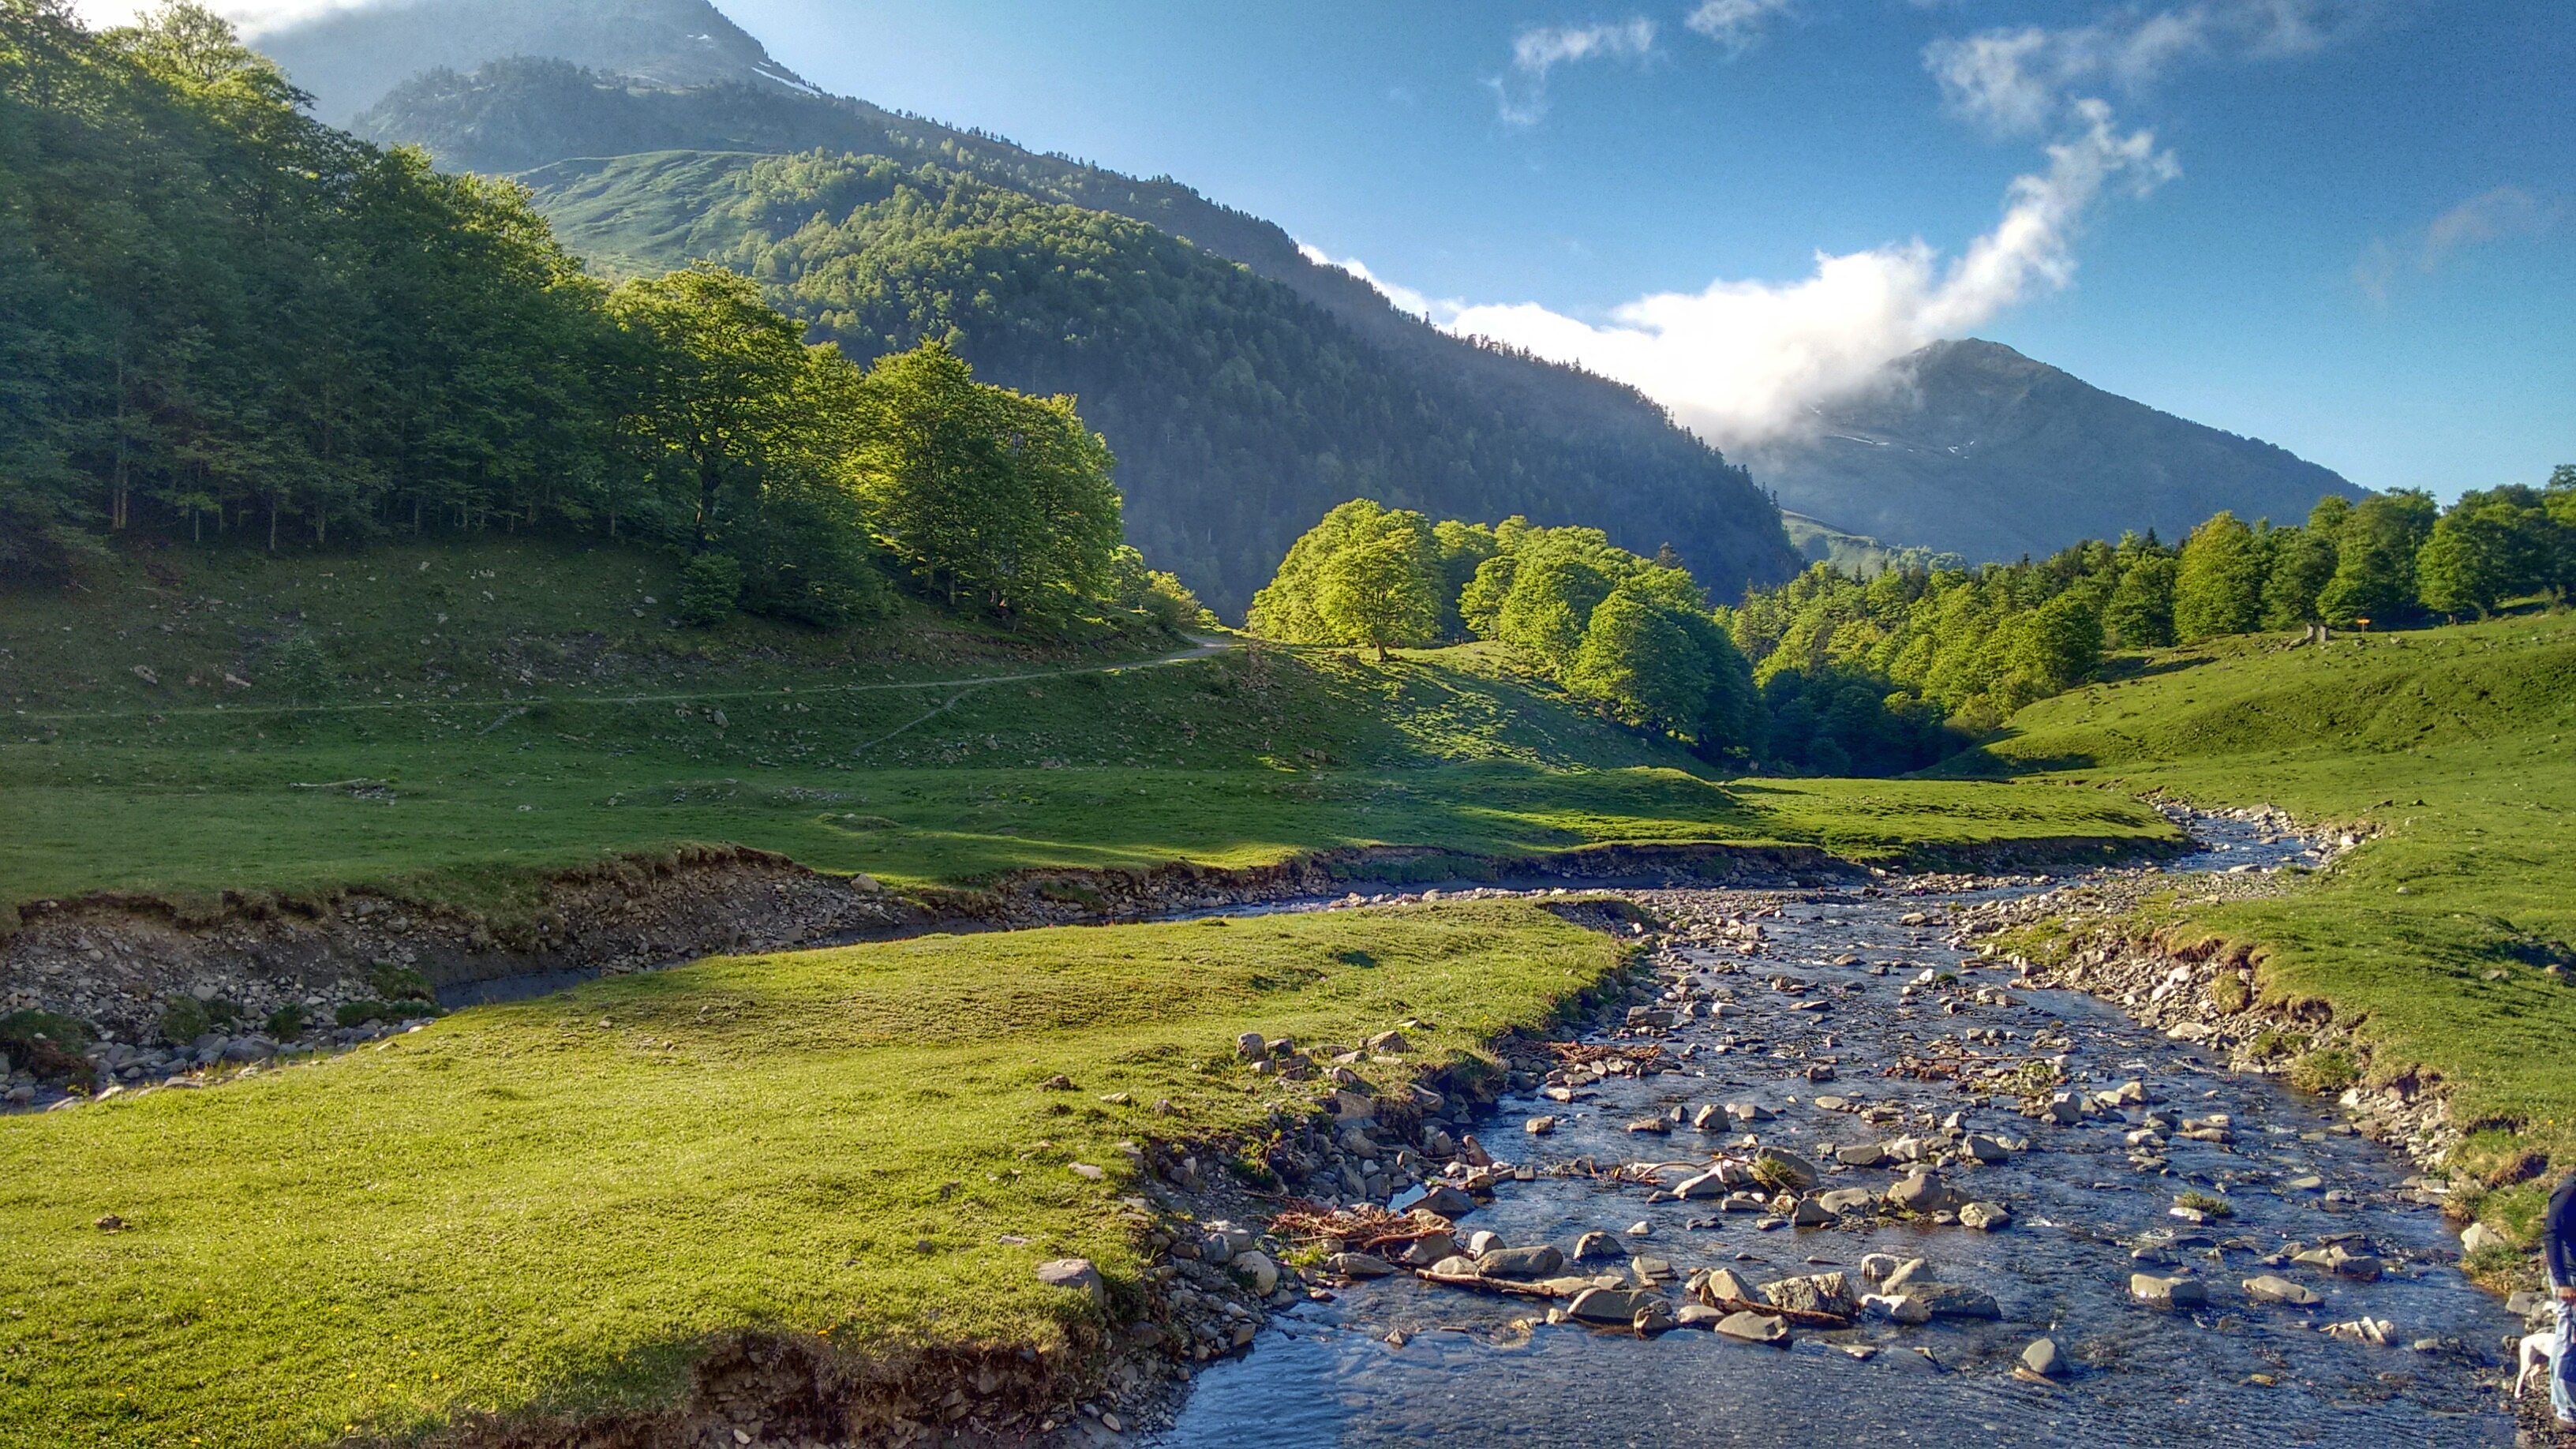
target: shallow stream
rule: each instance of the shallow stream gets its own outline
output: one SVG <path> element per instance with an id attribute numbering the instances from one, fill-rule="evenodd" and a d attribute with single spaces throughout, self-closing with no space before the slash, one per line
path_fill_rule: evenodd
<path id="1" fill-rule="evenodd" d="M 1993 1294 L 2003 1317 L 1799 1334 L 1786 1350 L 1685 1328 L 1653 1337 L 1542 1321 L 1546 1304 L 1388 1277 L 1283 1311 L 1246 1356 L 1201 1373 L 1163 1449 L 1444 1443 L 1546 1445 L 2510 1445 L 2514 1426 L 2493 1382 L 2512 1373 L 2499 1345 L 2520 1324 L 2456 1272 L 2457 1241 L 2400 1157 L 2354 1134 L 2318 1103 L 2140 1026 L 2109 1005 L 2073 991 L 2027 991 L 1945 943 L 1944 910 L 1996 895 L 1866 894 L 1853 890 L 1656 892 L 1657 906 L 1746 918 L 1773 906 L 1759 955 L 1686 947 L 1681 972 L 1733 1003 L 1718 1019 L 1683 1022 L 1664 1039 L 1681 1072 L 1605 1079 L 1568 1106 L 1527 1093 L 1506 1097 L 1475 1129 L 1494 1155 L 1542 1168 L 1589 1156 L 1600 1164 L 1701 1158 L 1747 1131 L 1828 1164 L 1833 1145 L 1897 1137 L 1964 1110 L 1966 1128 L 2030 1143 L 2005 1163 L 1944 1173 L 1967 1196 L 2009 1205 L 2014 1221 L 1996 1233 L 1920 1223 L 1764 1229 L 1707 1201 L 1648 1203 L 1649 1188 L 1561 1175 L 1500 1184 L 1497 1201 L 1460 1221 L 1525 1246 L 1602 1230 L 1680 1270 L 1727 1266 L 1752 1283 L 1858 1267 L 1865 1252 L 1929 1260 L 1931 1278 Z M 2143 1081 L 2161 1112 L 2232 1119 L 2232 1145 L 2169 1136 L 2161 1164 L 2135 1162 L 2121 1115 L 2060 1127 L 2024 1118 L 2008 1095 L 1981 1107 L 1952 1080 L 1904 1075 L 1901 1065 L 1969 1052 L 2010 1058 L 2064 1054 L 2072 1090 Z M 2302 848 L 2221 819 L 2194 826 L 2214 846 L 2170 870 L 2279 865 Z M 1717 1133 L 1630 1134 L 1626 1124 L 1673 1108 L 1756 1102 L 1779 1115 Z M 2263 1257 L 2333 1239 L 2383 1258 L 2387 1271 L 2369 1283 Z M 2209 1292 L 2206 1308 L 2164 1312 L 2130 1300 L 2132 1272 L 2194 1276 Z M 2056 1384 L 2014 1376 L 2024 1346 L 2049 1336 L 2075 1368 Z M 2312 1308 L 2254 1302 L 2240 1284 L 2269 1272 L 2322 1295 Z M 2225 1198 L 2233 1213 L 2200 1226 L 2172 1216 L 2177 1195 L 2193 1189 Z M 2394 1324 L 2386 1346 L 2343 1341 L 2322 1329 L 2364 1317 Z M 1822 1187 L 1886 1187 L 1887 1170 L 1831 1169 Z M 1877 1123 L 1816 1105 L 1819 1094 L 1882 1108 Z M 1926 969 L 1959 973 L 1958 985 L 1899 990 Z M 1539 1114 L 1561 1121 L 1543 1138 L 1522 1129 Z M 1835 1064 L 1830 1083 L 1805 1075 L 1819 1062 Z"/>

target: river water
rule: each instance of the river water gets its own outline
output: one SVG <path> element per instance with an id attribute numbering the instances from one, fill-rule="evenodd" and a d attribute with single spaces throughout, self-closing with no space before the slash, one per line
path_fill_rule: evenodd
<path id="1" fill-rule="evenodd" d="M 1996 895 L 1868 895 L 1852 890 L 1657 893 L 1657 902 L 1740 916 L 1775 906 L 1760 957 L 1684 948 L 1678 970 L 1742 1008 L 1674 1030 L 1666 1049 L 1691 1049 L 1679 1073 L 1607 1080 L 1569 1106 L 1524 1094 L 1505 1098 L 1476 1128 L 1495 1154 L 1542 1167 L 1589 1155 L 1603 1164 L 1699 1157 L 1741 1133 L 1638 1135 L 1626 1123 L 1677 1106 L 1756 1101 L 1779 1114 L 1752 1127 L 1763 1139 L 1830 1162 L 1829 1147 L 1919 1130 L 1816 1107 L 1819 1092 L 1941 1117 L 1966 1107 L 1966 1127 L 2031 1143 L 2007 1163 L 1945 1174 L 1976 1199 L 2008 1203 L 2015 1220 L 2002 1231 L 1896 1223 L 1765 1230 L 1706 1201 L 1647 1203 L 1648 1188 L 1559 1175 L 1502 1184 L 1496 1201 L 1460 1222 L 1525 1246 L 1602 1230 L 1679 1268 L 1727 1266 L 1751 1283 L 1858 1267 L 1865 1252 L 1928 1259 L 1933 1279 L 1991 1292 L 2004 1317 L 1800 1334 L 1786 1350 L 1685 1328 L 1654 1337 L 1543 1322 L 1544 1304 L 1391 1277 L 1282 1312 L 1247 1355 L 1201 1373 L 1162 1449 L 1446 1443 L 1540 1445 L 2509 1445 L 2515 1430 L 2493 1381 L 2512 1372 L 2501 1342 L 2521 1325 L 2456 1272 L 2457 1239 L 2405 1183 L 2411 1169 L 2312 1102 L 2136 1024 L 2110 1006 L 2072 991 L 2022 991 L 2007 970 L 1964 969 L 1959 987 L 1899 992 L 1921 969 L 1961 970 L 1937 911 Z M 2061 1128 L 2023 1119 L 2008 1096 L 1980 1108 L 1949 1083 L 1881 1072 L 1972 1029 L 1987 1055 L 2065 1055 L 2070 1087 L 2099 1089 L 2141 1079 L 2170 1114 L 2232 1118 L 2232 1146 L 2170 1137 L 2162 1167 L 2136 1165 L 2119 1116 Z M 2226 820 L 2198 820 L 2194 831 L 2213 846 L 2171 870 L 2280 865 L 2300 849 Z M 2260 1258 L 2331 1237 L 2386 1259 L 2386 1275 L 2366 1284 Z M 2210 1291 L 2206 1308 L 2164 1312 L 2129 1301 L 2134 1271 L 2196 1276 Z M 2013 1375 L 2021 1350 L 2047 1335 L 2076 1368 L 2054 1385 Z M 2252 1302 L 2240 1282 L 2270 1272 L 2324 1295 L 2309 1309 Z M 2170 1215 L 2177 1194 L 2191 1188 L 2224 1195 L 2234 1215 L 2197 1227 Z M 2362 1316 L 2394 1324 L 2387 1346 L 2342 1341 L 2320 1330 Z M 1889 1172 L 1846 1168 L 1823 1187 L 1886 1186 Z M 1541 1113 L 1561 1118 L 1549 1136 L 1532 1139 L 1521 1124 Z M 1838 1064 L 1835 1082 L 1810 1083 L 1804 1069 L 1822 1059 Z M 1977 986 L 2004 988 L 2011 1005 L 1974 1004 Z M 1774 976 L 1811 985 L 1803 996 L 1772 989 Z"/>

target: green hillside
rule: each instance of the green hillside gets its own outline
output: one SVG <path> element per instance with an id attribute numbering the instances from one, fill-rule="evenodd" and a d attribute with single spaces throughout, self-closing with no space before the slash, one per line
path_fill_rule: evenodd
<path id="1" fill-rule="evenodd" d="M 2325 999 L 2377 1044 L 2372 1070 L 2383 1080 L 2422 1066 L 2451 1084 L 2454 1118 L 2493 1126 L 2474 1140 L 2466 1167 L 2487 1172 L 2536 1149 L 2562 1168 L 2576 1163 L 2576 1075 L 2567 1071 L 2567 1044 L 2576 1031 L 2576 908 L 2567 889 L 2576 855 L 2576 616 L 2560 612 L 2287 650 L 2278 636 L 2214 641 L 2121 684 L 2086 686 L 2016 714 L 2005 738 L 1953 767 L 2040 771 L 2215 804 L 2269 803 L 2376 837 L 2312 884 L 2281 899 L 2200 911 L 2193 917 L 2208 929 L 2266 945 L 2260 980 L 2266 996 Z M 2507 1193 L 2489 1209 L 2503 1221 L 2525 1225 L 2544 1183 Z"/>
<path id="2" fill-rule="evenodd" d="M 1669 542 L 1722 592 L 1785 574 L 1788 554 L 1774 515 L 1743 474 L 1651 416 L 1569 432 L 1492 395 L 1401 364 L 1286 287 L 1142 222 L 1026 196 L 950 168 L 846 156 L 663 152 L 556 163 L 523 176 L 568 246 L 613 271 L 657 271 L 709 256 L 761 280 L 773 301 L 860 359 L 944 337 L 986 377 L 1031 391 L 1072 394 L 1118 455 L 1131 541 L 1231 617 L 1269 575 L 1304 521 L 1355 495 L 1439 513 L 1591 523 L 1648 551 Z"/>
<path id="3" fill-rule="evenodd" d="M 79 596 L 0 594 L 0 695 L 10 710 L 0 772 L 15 827 L 0 839 L 0 903 L 93 890 L 290 890 L 403 879 L 432 892 L 482 894 L 501 876 L 690 841 L 749 844 L 900 885 L 971 880 L 1026 866 L 1270 862 L 1301 851 L 1386 842 L 1511 855 L 1616 840 L 1796 841 L 1877 857 L 2001 837 L 2161 838 L 2161 821 L 2090 792 L 1841 781 L 1728 783 L 1674 745 L 1655 742 L 1505 668 L 1489 646 L 1402 653 L 1383 667 L 1334 650 L 1205 649 L 1179 637 L 1047 643 L 910 605 L 896 617 L 828 632 L 739 615 L 711 631 L 671 627 L 678 563 L 646 549 L 506 539 L 284 560 L 175 547 L 94 575 Z"/>

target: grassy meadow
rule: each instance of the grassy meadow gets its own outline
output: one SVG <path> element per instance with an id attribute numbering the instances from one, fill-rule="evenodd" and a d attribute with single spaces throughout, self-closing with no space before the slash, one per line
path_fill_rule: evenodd
<path id="1" fill-rule="evenodd" d="M 1256 1084 L 1232 1059 L 1242 1031 L 1346 1045 L 1409 1021 L 1406 1060 L 1365 1069 L 1386 1087 L 1469 1053 L 1502 1029 L 1539 1024 L 1625 959 L 1618 942 L 1514 901 L 948 938 L 709 961 L 455 1015 L 379 1046 L 198 1092 L 167 1091 L 6 1123 L 0 1160 L 0 1444 L 34 1446 L 293 1445 L 357 1434 L 402 1438 L 468 1412 L 559 1413 L 670 1402 L 710 1338 L 743 1329 L 813 1334 L 864 1352 L 934 1341 L 1062 1345 L 1080 1297 L 1037 1283 L 1034 1264 L 1074 1253 L 1093 1258 L 1123 1296 L 1143 1263 L 1124 1142 L 1177 1135 L 1243 1140 L 1306 1086 Z M 1079 1090 L 1042 1088 L 1058 1072 Z"/>
<path id="2" fill-rule="evenodd" d="M 2021 711 L 2005 737 L 1955 767 L 2047 772 L 2055 778 L 2220 805 L 2267 803 L 2373 834 L 2365 846 L 2285 898 L 2183 911 L 2203 928 L 2265 945 L 2258 981 L 2267 995 L 2329 1000 L 2344 1018 L 2363 1018 L 2380 1077 L 2421 1065 L 2451 1084 L 2454 1116 L 2489 1127 L 2471 1139 L 2462 1166 L 2500 1179 L 2533 1169 L 2525 1153 L 2544 1154 L 2560 1172 L 2576 1165 L 2575 987 L 2576 881 L 2576 614 L 2555 611 L 2406 634 L 2343 638 L 2324 648 L 2288 648 L 2280 637 L 2226 640 L 2156 661 L 2129 681 L 2080 689 Z M 2526 1236 L 2550 1177 L 2499 1192 L 2482 1211 Z"/>
<path id="3" fill-rule="evenodd" d="M 900 887 L 976 881 L 1017 867 L 1268 863 L 1304 851 L 1381 843 L 1518 855 L 1612 841 L 1794 842 L 1873 859 L 1997 839 L 2165 840 L 2171 831 L 2152 813 L 2099 793 L 1994 784 L 1733 780 L 1680 750 L 1622 728 L 1510 670 L 1490 645 L 1403 653 L 1384 666 L 1343 651 L 1202 645 L 1168 636 L 1043 643 L 918 612 L 832 635 L 740 617 L 710 631 L 671 628 L 674 569 L 650 552 L 509 541 L 280 560 L 168 550 L 66 597 L 12 596 L 0 610 L 0 781 L 15 827 L 0 838 L 0 904 L 104 888 L 191 895 L 381 884 L 499 904 L 529 871 L 694 841 L 749 844 Z"/>

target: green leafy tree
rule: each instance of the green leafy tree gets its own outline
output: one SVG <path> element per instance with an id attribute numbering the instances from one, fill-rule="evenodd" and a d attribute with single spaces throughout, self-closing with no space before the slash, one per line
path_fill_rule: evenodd
<path id="1" fill-rule="evenodd" d="M 2260 622 L 2263 586 L 2268 564 L 2260 538 L 2230 512 L 2221 511 L 2192 532 L 2182 547 L 2175 587 L 2174 619 L 2177 636 L 2184 642 L 2250 631 Z"/>
<path id="2" fill-rule="evenodd" d="M 2006 658 L 2012 707 L 2062 692 L 2091 677 L 2099 665 L 2104 637 L 2099 611 L 2086 595 L 2070 592 L 2061 594 L 2020 618 L 2010 633 Z"/>
<path id="3" fill-rule="evenodd" d="M 2319 597 L 2318 610 L 2327 622 L 2347 627 L 2364 618 L 2393 623 L 2415 608 L 2415 554 L 2431 533 L 2439 511 L 2429 495 L 2413 489 L 2368 496 L 2351 508 L 2337 532 L 2338 569 Z"/>
<path id="4" fill-rule="evenodd" d="M 803 344 L 801 325 L 766 305 L 755 282 L 719 267 L 705 265 L 627 283 L 610 296 L 609 311 L 639 339 L 636 405 L 628 424 L 650 466 L 672 466 L 693 490 L 689 544 L 693 553 L 705 553 L 723 529 L 726 507 L 747 493 L 755 498 L 767 475 L 799 465 L 823 421 L 805 377 L 809 369 L 831 365 Z"/>
<path id="5" fill-rule="evenodd" d="M 1380 662 L 1387 660 L 1389 647 L 1422 645 L 1432 641 L 1439 625 L 1438 601 L 1432 578 L 1423 566 L 1420 536 L 1406 530 L 1382 535 L 1340 549 L 1325 561 L 1316 578 L 1315 612 L 1338 642 L 1372 646 Z"/>
<path id="6" fill-rule="evenodd" d="M 856 470 L 882 542 L 901 565 L 951 604 L 973 598 L 1003 615 L 1061 622 L 1113 590 L 1122 516 L 1106 443 L 1083 426 L 1069 397 L 1038 398 L 976 383 L 967 364 L 938 342 L 877 359 L 860 390 L 861 439 Z"/>
<path id="7" fill-rule="evenodd" d="M 1686 736 L 1700 730 L 1716 681 L 1710 659 L 1689 632 L 1644 591 L 1624 582 L 1596 606 L 1562 679 L 1570 693 L 1600 702 L 1625 721 Z"/>
<path id="8" fill-rule="evenodd" d="M 2281 630 L 2319 622 L 2318 599 L 2337 568 L 2333 535 L 2310 528 L 2277 529 L 2270 537 L 2270 565 L 2263 587 L 2263 623 L 2268 627 Z"/>
<path id="9" fill-rule="evenodd" d="M 2178 567 L 2173 555 L 2159 551 L 2138 553 L 2127 560 L 2110 595 L 2103 615 L 2107 633 L 2120 647 L 2133 649 L 2169 647 L 2178 641 L 2173 617 Z"/>
<path id="10" fill-rule="evenodd" d="M 1623 580 L 1643 565 L 1642 559 L 1612 547 L 1598 530 L 1578 528 L 1533 529 L 1515 545 L 1511 587 L 1494 615 L 1491 636 L 1543 671 L 1553 675 L 1569 662 L 1580 645 L 1593 609 Z"/>
<path id="11" fill-rule="evenodd" d="M 1327 614 L 1325 593 L 1356 586 L 1366 579 L 1389 598 L 1409 598 L 1416 591 L 1433 602 L 1431 631 L 1437 631 L 1440 570 L 1434 528 L 1429 519 L 1411 510 L 1389 510 L 1370 499 L 1355 499 L 1335 507 L 1291 545 L 1272 582 L 1256 594 L 1246 622 L 1251 633 L 1285 642 L 1319 644 L 1367 644 L 1376 642 L 1372 628 L 1355 626 L 1357 597 L 1344 599 L 1340 615 Z M 1344 555 L 1379 549 L 1364 570 L 1354 563 L 1335 577 L 1334 563 Z M 1398 557 L 1416 578 L 1398 588 L 1393 581 L 1378 577 Z M 1389 643 L 1414 641 L 1415 635 L 1408 625 L 1399 637 L 1390 634 Z"/>

